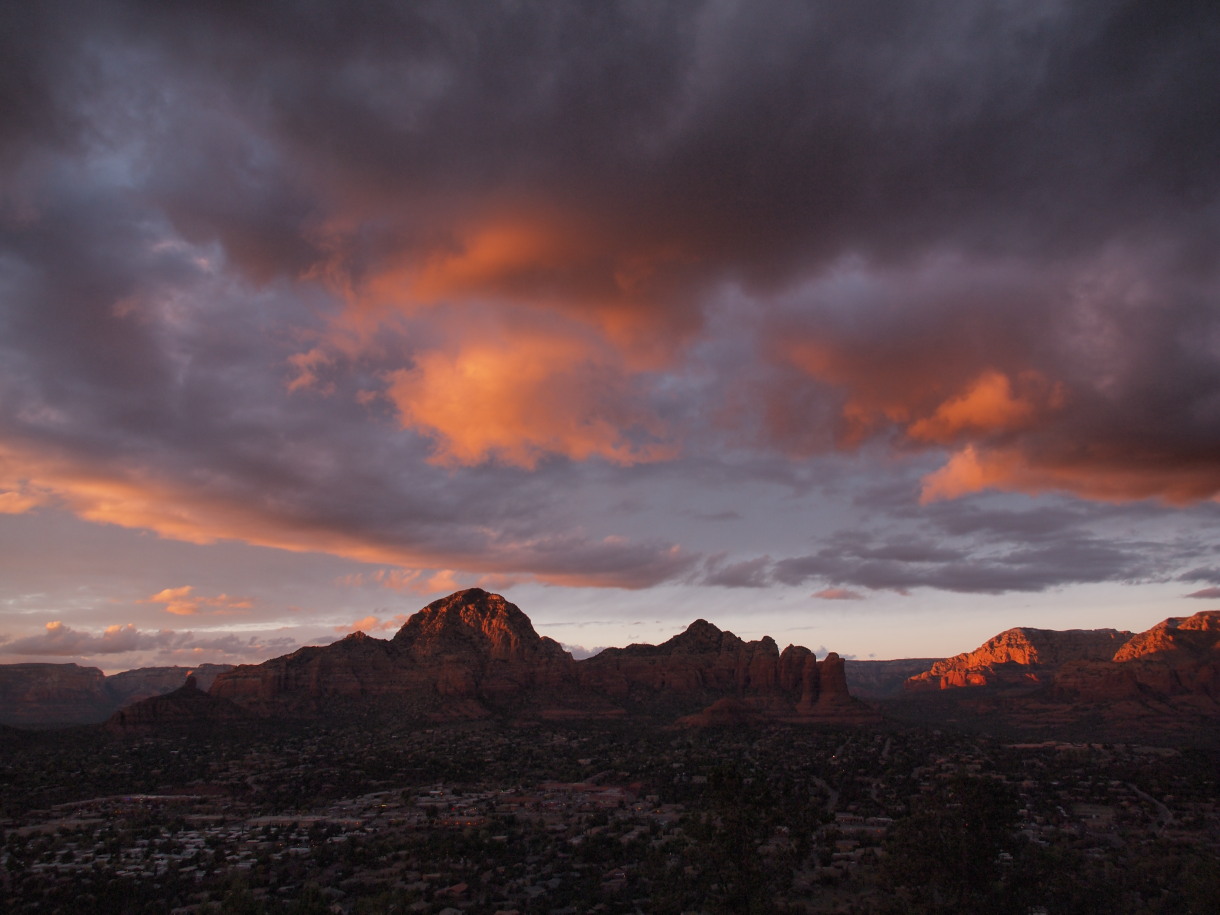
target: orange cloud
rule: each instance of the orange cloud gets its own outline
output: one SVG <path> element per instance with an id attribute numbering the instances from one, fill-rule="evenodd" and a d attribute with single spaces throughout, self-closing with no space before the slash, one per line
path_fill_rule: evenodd
<path id="1" fill-rule="evenodd" d="M 22 514 L 47 502 L 49 497 L 45 494 L 31 492 L 27 490 L 10 490 L 0 492 L 0 514 Z"/>
<path id="2" fill-rule="evenodd" d="M 417 357 L 415 367 L 392 372 L 387 394 L 399 410 L 402 426 L 417 429 L 432 437 L 437 445 L 433 461 L 443 465 L 471 465 L 493 459 L 532 470 L 544 455 L 556 454 L 582 461 L 596 456 L 624 465 L 662 460 L 676 456 L 676 447 L 656 441 L 665 431 L 658 417 L 634 400 L 629 383 L 609 352 L 579 337 L 539 334 L 521 334 L 503 343 L 459 343 L 455 352 L 432 351 Z"/>
<path id="3" fill-rule="evenodd" d="M 1086 499 L 1118 503 L 1144 499 L 1155 499 L 1172 505 L 1186 505 L 1205 500 L 1220 501 L 1220 469 L 1210 466 L 1182 466 L 1169 462 L 1131 460 L 1125 455 L 1076 454 L 1065 457 L 1033 455 L 1016 447 L 990 449 L 968 445 L 953 454 L 944 466 L 924 478 L 921 493 L 921 503 L 955 498 L 988 489 L 1036 494 L 1049 491 L 1069 492 Z"/>
<path id="4" fill-rule="evenodd" d="M 338 633 L 387 631 L 399 629 L 406 621 L 408 617 L 405 613 L 383 620 L 376 616 L 370 615 L 358 620 L 346 626 L 337 626 L 333 629 Z"/>
<path id="5" fill-rule="evenodd" d="M 693 559 L 676 547 L 658 549 L 655 544 L 589 540 L 565 536 L 561 550 L 549 539 L 498 539 L 482 528 L 472 534 L 479 549 L 464 552 L 435 546 L 426 540 L 401 542 L 324 523 L 305 524 L 295 517 L 285 519 L 268 506 L 240 495 L 223 499 L 188 482 L 153 476 L 146 468 L 110 467 L 96 460 L 83 467 L 61 458 L 19 450 L 9 443 L 0 443 L 0 477 L 33 480 L 51 504 L 91 521 L 153 531 L 163 537 L 205 545 L 226 539 L 297 552 L 321 552 L 367 563 L 405 568 L 449 569 L 480 574 L 479 582 L 509 583 L 526 580 L 575 586 L 639 588 L 670 578 L 684 570 Z M 442 571 L 426 585 L 443 584 L 449 572 Z M 575 570 L 587 566 L 600 570 L 585 576 Z"/>
<path id="6" fill-rule="evenodd" d="M 1062 404 L 1061 388 L 1051 388 L 1038 373 L 1025 373 L 1022 378 L 1024 390 L 1020 395 L 1014 394 L 1009 377 L 1001 372 L 990 370 L 980 375 L 965 392 L 942 402 L 932 415 L 910 423 L 906 434 L 913 440 L 931 443 L 947 444 L 962 437 L 979 436 L 1015 430 L 1029 425 L 1037 416 L 1040 406 L 1036 399 L 1039 393 L 1044 405 L 1055 406 Z"/>
<path id="7" fill-rule="evenodd" d="M 635 370 L 656 369 L 698 328 L 702 317 L 693 297 L 680 291 L 690 286 L 695 257 L 678 243 L 626 234 L 559 207 L 517 203 L 511 206 L 496 203 L 480 214 L 438 229 L 432 237 L 381 254 L 371 262 L 349 251 L 354 227 L 336 223 L 325 231 L 333 257 L 314 274 L 340 292 L 349 306 L 334 322 L 328 343 L 351 356 L 377 346 L 377 331 L 408 316 L 442 308 L 447 312 L 491 304 L 501 313 L 528 313 L 544 319 L 558 314 L 606 338 Z M 312 366 L 300 367 L 304 384 L 308 384 Z M 359 262 L 359 272 L 348 267 Z"/>
<path id="8" fill-rule="evenodd" d="M 434 571 L 432 575 L 425 577 L 422 570 L 400 569 L 379 569 L 370 573 L 356 573 L 344 576 L 338 580 L 339 584 L 355 587 L 375 584 L 387 589 L 410 592 L 416 594 L 448 593 L 461 588 L 454 570 L 448 569 Z M 485 583 L 485 575 L 477 584 L 482 587 Z"/>
<path id="9" fill-rule="evenodd" d="M 289 365 L 296 371 L 296 375 L 288 382 L 286 387 L 289 392 L 317 387 L 319 380 L 319 370 L 334 363 L 334 357 L 320 348 L 316 347 L 306 352 L 294 354 L 287 359 Z M 334 389 L 333 383 L 321 387 L 322 393 L 332 393 Z"/>
<path id="10" fill-rule="evenodd" d="M 163 603 L 167 612 L 177 615 L 193 615 L 199 613 L 202 608 L 212 608 L 207 612 L 223 614 L 252 608 L 253 602 L 248 598 L 234 598 L 222 593 L 211 598 L 193 595 L 193 586 L 188 585 L 174 588 L 166 588 L 140 602 L 147 603 Z"/>

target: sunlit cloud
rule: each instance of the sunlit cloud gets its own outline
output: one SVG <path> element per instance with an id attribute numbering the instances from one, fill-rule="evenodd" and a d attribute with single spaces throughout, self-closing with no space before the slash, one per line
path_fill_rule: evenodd
<path id="1" fill-rule="evenodd" d="M 109 625 L 99 632 L 74 629 L 61 621 L 47 622 L 44 633 L 8 640 L 2 644 L 4 655 L 82 659 L 97 656 L 111 656 L 145 652 L 188 659 L 191 654 L 206 654 L 209 660 L 261 660 L 273 653 L 297 646 L 292 638 L 251 635 L 244 638 L 232 633 L 210 633 L 164 630 L 142 630 L 133 623 Z"/>
<path id="2" fill-rule="evenodd" d="M 224 593 L 214 596 L 195 595 L 193 586 L 188 585 L 172 588 L 167 588 L 143 600 L 144 603 L 163 604 L 166 612 L 181 616 L 194 615 L 202 612 L 214 614 L 227 614 L 250 609 L 255 605 L 250 598 L 232 597 Z"/>
<path id="3" fill-rule="evenodd" d="M 840 601 L 843 600 L 859 600 L 863 599 L 863 595 L 858 592 L 848 589 L 833 587 L 814 592 L 811 596 L 816 599 Z"/>
<path id="4" fill-rule="evenodd" d="M 370 615 L 355 621 L 348 625 L 335 626 L 333 630 L 339 633 L 364 632 L 397 631 L 408 619 L 408 614 L 400 614 L 389 618 L 382 619 L 374 615 Z"/>
<path id="5" fill-rule="evenodd" d="M 1050 386 L 1036 373 L 1028 373 L 1021 379 L 1024 392 L 1019 395 L 1014 393 L 1010 379 L 1002 373 L 990 371 L 977 378 L 966 392 L 941 403 L 933 414 L 911 423 L 907 430 L 908 436 L 917 441 L 946 444 L 965 436 L 979 436 L 1014 431 L 1027 426 L 1035 420 L 1040 406 L 1034 400 L 1038 392 L 1051 408 L 1063 400 L 1061 388 L 1045 391 Z"/>
<path id="6" fill-rule="evenodd" d="M 596 457 L 626 465 L 672 459 L 678 454 L 675 445 L 662 440 L 668 434 L 661 419 L 646 404 L 608 351 L 581 338 L 527 333 L 499 343 L 462 342 L 453 352 L 430 351 L 416 356 L 414 368 L 392 372 L 388 392 L 404 427 L 420 430 L 435 441 L 434 462 L 449 466 L 474 465 L 491 459 L 534 470 L 545 456 L 558 455 L 581 461 Z"/>

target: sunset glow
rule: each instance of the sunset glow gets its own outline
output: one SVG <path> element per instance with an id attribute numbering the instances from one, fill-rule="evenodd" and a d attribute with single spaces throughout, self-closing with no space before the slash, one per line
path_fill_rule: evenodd
<path id="1" fill-rule="evenodd" d="M 1207 607 L 1220 583 L 1220 84 L 1213 61 L 1220 16 L 1205 4 L 1160 14 L 1117 3 L 1015 5 L 729 4 L 323 7 L 56 2 L 0 12 L 0 84 L 13 89 L 0 149 L 0 664 L 42 659 L 119 669 L 181 660 L 252 661 L 359 630 L 388 634 L 424 602 L 474 584 L 506 593 L 544 633 L 578 650 L 663 639 L 697 616 L 737 633 L 876 657 L 952 655 L 1011 625 L 1144 627 Z"/>

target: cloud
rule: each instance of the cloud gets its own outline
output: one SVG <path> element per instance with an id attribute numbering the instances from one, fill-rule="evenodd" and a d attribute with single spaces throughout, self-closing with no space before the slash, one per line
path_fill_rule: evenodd
<path id="1" fill-rule="evenodd" d="M 391 372 L 387 395 L 397 408 L 403 426 L 422 430 L 436 442 L 433 460 L 443 465 L 471 465 L 494 459 L 532 470 L 544 456 L 559 454 L 579 461 L 598 456 L 621 465 L 669 459 L 677 455 L 674 446 L 657 440 L 665 433 L 660 419 L 640 401 L 633 405 L 625 375 L 604 350 L 581 339 L 548 335 L 521 335 L 494 343 L 463 342 L 455 353 L 432 351 L 418 355 L 413 368 Z"/>
<path id="2" fill-rule="evenodd" d="M 243 638 L 233 633 L 208 633 L 141 630 L 133 623 L 109 625 L 100 632 L 90 632 L 74 629 L 60 621 L 46 623 L 45 633 L 7 640 L 3 646 L 4 654 L 16 656 L 87 658 L 93 656 L 108 657 L 143 652 L 153 653 L 161 657 L 187 658 L 194 654 L 206 654 L 208 660 L 218 663 L 237 660 L 258 662 L 296 647 L 298 643 L 288 638 L 253 635 Z"/>
<path id="3" fill-rule="evenodd" d="M 376 616 L 370 615 L 355 621 L 346 626 L 334 626 L 334 631 L 341 633 L 357 632 L 396 631 L 407 621 L 408 615 L 400 614 L 383 620 Z"/>
<path id="4" fill-rule="evenodd" d="M 862 600 L 864 596 L 857 592 L 848 589 L 832 587 L 821 590 L 810 596 L 818 599 L 827 600 Z"/>
<path id="5" fill-rule="evenodd" d="M 1215 599 L 1220 598 L 1220 586 L 1211 586 L 1190 593 L 1184 596 L 1189 598 L 1208 599 Z"/>
<path id="6" fill-rule="evenodd" d="M 1024 517 L 1034 541 L 985 551 L 928 529 L 923 559 L 890 540 L 816 544 L 782 560 L 745 559 L 685 524 L 703 510 L 729 538 L 747 522 L 747 483 L 829 489 L 837 456 L 880 456 L 927 473 L 887 509 L 965 525 L 987 521 L 946 509 L 995 493 L 1066 494 L 1082 501 L 1192 506 L 1220 495 L 1220 379 L 1217 248 L 1220 162 L 1220 10 L 1213 5 L 1014 4 L 998 12 L 968 3 L 862 3 L 460 7 L 444 3 L 324 7 L 68 2 L 8 5 L 0 16 L 0 199 L 0 514 L 57 512 L 198 544 L 231 542 L 340 556 L 403 572 L 397 587 L 430 589 L 489 577 L 577 587 L 643 588 L 699 578 L 734 587 L 815 580 L 851 587 L 1029 590 L 1161 572 L 1130 540 L 1097 533 L 1057 541 L 1050 516 Z M 664 478 L 703 488 L 663 524 L 630 529 L 599 507 L 629 488 L 642 506 L 661 505 Z M 220 609 L 187 591 L 172 607 Z M 783 517 L 758 553 L 791 534 Z"/>
<path id="7" fill-rule="evenodd" d="M 1172 546 L 1145 541 L 1113 542 L 1083 532 L 1064 535 L 1036 544 L 999 540 L 992 543 L 941 543 L 913 538 L 876 541 L 861 532 L 845 532 L 833 537 L 814 554 L 777 560 L 771 573 L 774 581 L 793 587 L 814 579 L 833 583 L 833 591 L 845 586 L 905 593 L 917 587 L 965 593 L 1038 592 L 1070 584 L 1162 578 L 1174 559 Z"/>
<path id="8" fill-rule="evenodd" d="M 769 574 L 772 561 L 769 555 L 734 563 L 726 563 L 724 555 L 710 558 L 705 564 L 706 572 L 701 583 L 707 585 L 732 588 L 757 588 L 766 587 L 770 582 Z"/>
<path id="9" fill-rule="evenodd" d="M 193 594 L 193 586 L 188 585 L 174 588 L 166 588 L 143 600 L 144 603 L 164 603 L 166 612 L 177 615 L 193 615 L 199 613 L 202 608 L 210 608 L 203 612 L 214 614 L 225 614 L 252 609 L 253 601 L 249 598 L 241 597 L 237 598 L 224 594 L 208 597 Z"/>
<path id="10" fill-rule="evenodd" d="M 561 647 L 572 655 L 574 659 L 579 660 L 586 659 L 594 656 L 605 650 L 606 646 L 587 647 L 580 645 L 576 645 L 565 643 L 561 643 Z"/>

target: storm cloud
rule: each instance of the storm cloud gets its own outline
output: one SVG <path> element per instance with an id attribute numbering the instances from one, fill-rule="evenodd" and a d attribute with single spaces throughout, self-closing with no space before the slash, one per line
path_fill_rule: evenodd
<path id="1" fill-rule="evenodd" d="M 687 584 L 755 591 L 819 582 L 823 599 L 914 587 L 969 593 L 1036 592 L 1080 583 L 1162 581 L 1214 562 L 1215 539 L 1173 535 L 1180 518 L 1195 532 L 1220 493 L 1220 76 L 1220 8 L 1206 3 L 1034 2 L 997 7 L 952 0 L 903 3 L 190 3 L 49 0 L 0 12 L 0 512 L 59 512 L 201 545 L 235 541 L 398 569 L 414 583 L 495 579 L 560 588 L 646 589 Z M 747 493 L 793 480 L 831 500 L 890 475 L 897 479 L 884 506 L 863 496 L 811 536 L 792 520 L 766 528 Z M 1149 531 L 1105 532 L 1098 513 L 1127 506 Z M 872 514 L 920 530 L 916 540 L 879 534 Z M 690 497 L 662 519 L 659 507 L 678 479 Z M 1034 508 L 995 501 L 995 493 L 1034 497 Z"/>

